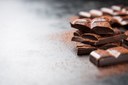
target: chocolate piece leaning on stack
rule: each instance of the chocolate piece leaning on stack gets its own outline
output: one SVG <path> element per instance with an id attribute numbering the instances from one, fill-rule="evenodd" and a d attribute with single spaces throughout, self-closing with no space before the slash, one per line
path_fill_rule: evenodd
<path id="1" fill-rule="evenodd" d="M 99 67 L 111 65 L 116 64 L 127 62 L 128 62 L 128 49 L 125 48 L 121 46 L 117 47 L 115 47 L 105 50 L 97 49 L 99 50 L 92 51 L 90 54 L 90 61 L 94 64 Z"/>

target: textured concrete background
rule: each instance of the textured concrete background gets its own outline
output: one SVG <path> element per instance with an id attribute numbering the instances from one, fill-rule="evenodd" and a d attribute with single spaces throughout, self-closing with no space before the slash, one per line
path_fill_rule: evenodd
<path id="1" fill-rule="evenodd" d="M 99 8 L 103 6 L 110 6 L 113 4 L 123 4 L 127 5 L 128 3 L 127 1 L 121 1 L 116 0 L 114 1 L 108 0 L 105 2 L 106 0 L 93 1 L 87 0 L 89 1 L 83 0 L 0 0 L 0 85 L 127 85 L 128 83 L 127 78 L 128 80 L 128 64 L 125 64 L 108 67 L 103 68 L 99 68 L 95 67 L 92 63 L 90 63 L 87 56 L 78 57 L 76 54 L 75 43 L 71 42 L 70 40 L 72 36 L 73 29 L 71 29 L 68 22 L 68 18 L 72 15 L 82 10 L 86 10 L 85 11 L 96 8 Z"/>

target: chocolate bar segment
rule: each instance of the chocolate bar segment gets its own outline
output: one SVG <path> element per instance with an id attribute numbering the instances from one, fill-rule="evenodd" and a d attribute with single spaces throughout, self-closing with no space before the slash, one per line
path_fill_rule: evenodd
<path id="1" fill-rule="evenodd" d="M 78 45 L 77 47 L 78 51 L 77 50 L 77 55 L 84 55 L 88 54 L 93 51 L 97 49 L 96 47 L 86 44 L 82 45 Z"/>
<path id="2" fill-rule="evenodd" d="M 128 62 L 128 49 L 127 49 L 123 47 L 119 46 L 120 47 L 116 47 L 105 50 L 101 50 L 99 49 L 91 52 L 90 55 L 90 61 L 96 65 L 100 67 L 103 66 L 111 65 L 116 64 L 127 62 Z"/>
<path id="3" fill-rule="evenodd" d="M 94 30 L 94 33 L 99 34 L 114 34 L 114 32 L 112 28 L 109 23 L 110 22 L 102 21 L 98 21 L 96 22 L 92 22 L 91 24 L 91 28 L 93 32 Z"/>
<path id="4" fill-rule="evenodd" d="M 96 45 L 100 45 L 108 43 L 119 42 L 122 40 L 127 38 L 127 35 L 123 33 L 124 34 L 120 34 L 108 37 L 101 38 L 94 44 Z"/>
<path id="5" fill-rule="evenodd" d="M 90 18 L 91 16 L 92 15 L 88 12 L 81 11 L 80 13 L 79 11 L 79 16 L 82 18 Z"/>
<path id="6" fill-rule="evenodd" d="M 90 32 L 91 31 L 90 28 L 90 24 L 91 20 L 89 19 L 75 19 L 74 21 L 70 22 L 71 26 L 71 27 L 81 30 L 85 32 Z"/>
<path id="7" fill-rule="evenodd" d="M 115 5 L 114 5 L 110 8 L 113 9 L 115 11 L 121 11 L 122 7 L 123 6 Z"/>
<path id="8" fill-rule="evenodd" d="M 90 13 L 92 17 L 98 17 L 103 15 L 103 14 L 100 10 L 96 10 L 92 9 L 91 11 L 90 9 Z"/>
<path id="9" fill-rule="evenodd" d="M 104 14 L 105 15 L 111 15 L 111 17 L 114 13 L 113 9 L 108 8 L 104 7 L 105 8 L 101 8 L 101 10 Z"/>

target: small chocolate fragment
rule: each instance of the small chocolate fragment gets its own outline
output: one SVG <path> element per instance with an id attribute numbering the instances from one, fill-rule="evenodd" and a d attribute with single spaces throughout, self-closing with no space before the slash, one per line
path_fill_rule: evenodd
<path id="1" fill-rule="evenodd" d="M 89 19 L 77 19 L 75 20 L 71 22 L 70 21 L 71 27 L 81 30 L 85 32 L 90 32 L 91 31 L 90 28 L 90 24 L 91 20 Z"/>
<path id="2" fill-rule="evenodd" d="M 97 48 L 93 46 L 86 44 L 82 45 L 78 45 L 77 47 L 78 51 L 77 50 L 77 55 L 84 55 L 88 54 L 92 51 L 96 50 Z"/>
<path id="3" fill-rule="evenodd" d="M 90 10 L 90 15 L 91 13 L 92 17 L 98 17 L 103 15 L 103 14 L 100 10 L 96 10 L 92 9 L 94 10 Z"/>
<path id="4" fill-rule="evenodd" d="M 116 22 L 122 26 L 128 25 L 128 16 L 121 16 L 123 17 L 119 16 L 116 16 L 112 18 L 118 21 Z"/>
<path id="5" fill-rule="evenodd" d="M 114 12 L 113 15 L 116 16 L 127 16 L 128 14 L 127 12 L 117 11 L 118 12 Z"/>
<path id="6" fill-rule="evenodd" d="M 127 12 L 128 14 L 128 7 L 127 6 L 122 8 L 122 12 Z"/>
<path id="7" fill-rule="evenodd" d="M 92 15 L 88 12 L 81 11 L 80 13 L 79 11 L 79 16 L 83 18 L 90 18 L 91 16 Z"/>
<path id="8" fill-rule="evenodd" d="M 115 11 L 121 11 L 122 7 L 123 6 L 113 5 L 111 8 Z"/>
<path id="9" fill-rule="evenodd" d="M 114 13 L 114 11 L 112 9 L 108 8 L 101 8 L 101 10 L 104 14 L 105 15 L 113 15 Z"/>
<path id="10" fill-rule="evenodd" d="M 91 24 L 91 28 L 94 33 L 99 34 L 114 34 L 114 32 L 112 28 L 109 23 L 109 22 L 104 21 L 100 22 L 98 21 L 96 22 L 92 22 Z"/>
<path id="11" fill-rule="evenodd" d="M 90 55 L 90 61 L 96 65 L 100 67 L 110 65 L 117 64 L 121 63 L 128 62 L 128 49 L 125 48 L 121 46 L 117 47 L 116 47 L 105 50 L 101 50 L 99 49 L 91 52 Z"/>

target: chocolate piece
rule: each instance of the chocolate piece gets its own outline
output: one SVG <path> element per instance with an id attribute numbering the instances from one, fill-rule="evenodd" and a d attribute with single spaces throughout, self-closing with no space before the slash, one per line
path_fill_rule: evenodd
<path id="1" fill-rule="evenodd" d="M 127 12 L 128 14 L 128 7 L 123 7 L 122 10 L 122 12 Z"/>
<path id="2" fill-rule="evenodd" d="M 97 22 L 93 22 L 91 23 L 91 27 L 92 31 L 93 31 L 98 34 L 114 34 L 114 32 L 112 28 L 108 22 L 104 21 L 100 22 L 99 21 Z"/>
<path id="3" fill-rule="evenodd" d="M 70 21 L 71 27 L 81 30 L 85 32 L 90 32 L 91 31 L 90 28 L 90 24 L 91 20 L 89 19 L 77 19 L 75 20 L 71 22 Z"/>
<path id="4" fill-rule="evenodd" d="M 124 16 L 128 15 L 128 13 L 127 12 L 117 11 L 118 12 L 114 12 L 113 15 L 116 16 Z"/>
<path id="5" fill-rule="evenodd" d="M 128 20 L 124 20 L 119 23 L 123 26 L 124 26 L 128 25 Z"/>
<path id="6" fill-rule="evenodd" d="M 118 26 L 122 26 L 126 23 L 123 22 L 122 24 L 123 18 L 120 16 L 114 16 L 113 19 L 117 22 L 113 23 L 116 24 Z"/>
<path id="7" fill-rule="evenodd" d="M 82 36 L 80 35 L 84 34 L 84 32 L 80 30 L 78 30 L 72 34 L 74 34 L 74 36 Z"/>
<path id="8" fill-rule="evenodd" d="M 78 52 L 77 50 L 77 55 L 84 55 L 88 54 L 92 51 L 96 50 L 97 48 L 93 46 L 85 44 L 83 45 L 79 45 L 77 46 Z"/>
<path id="9" fill-rule="evenodd" d="M 101 10 L 104 14 L 105 15 L 113 15 L 114 13 L 114 11 L 112 9 L 108 8 L 101 8 Z"/>
<path id="10" fill-rule="evenodd" d="M 85 39 L 81 37 L 77 36 L 73 36 L 75 37 L 72 37 L 72 41 L 80 42 L 83 43 L 93 45 L 97 42 L 95 40 Z"/>
<path id="11" fill-rule="evenodd" d="M 116 35 L 107 37 L 103 37 L 102 39 L 102 37 L 97 40 L 92 39 L 94 40 L 88 38 L 86 39 L 81 37 L 75 36 L 72 38 L 72 42 L 73 41 L 79 42 L 92 45 L 97 46 L 98 45 L 102 45 L 107 43 L 120 42 L 122 40 L 127 38 L 128 37 L 124 34 L 120 34 Z"/>
<path id="12" fill-rule="evenodd" d="M 119 46 L 120 47 L 116 47 L 105 50 L 101 50 L 99 49 L 91 52 L 90 55 L 90 61 L 96 65 L 100 67 L 103 66 L 111 65 L 116 64 L 127 62 L 128 62 L 128 49 L 127 49 L 123 47 Z"/>
<path id="13" fill-rule="evenodd" d="M 94 10 L 90 10 L 90 15 L 91 13 L 92 17 L 98 17 L 103 15 L 103 14 L 100 10 L 96 10 L 92 9 Z"/>
<path id="14" fill-rule="evenodd" d="M 112 18 L 118 21 L 116 22 L 122 26 L 128 25 L 128 16 L 121 16 L 123 17 L 119 16 L 116 16 Z"/>
<path id="15" fill-rule="evenodd" d="M 91 17 L 91 14 L 88 12 L 81 11 L 80 13 L 79 11 L 79 15 L 80 17 L 89 18 Z"/>
<path id="16" fill-rule="evenodd" d="M 117 35 L 116 35 L 108 37 L 101 38 L 94 44 L 96 45 L 100 45 L 108 43 L 119 42 L 122 40 L 127 38 L 128 37 L 124 34 L 119 34 Z"/>
<path id="17" fill-rule="evenodd" d="M 85 33 L 81 35 L 83 38 L 88 39 L 94 40 L 98 40 L 101 36 L 93 33 Z"/>
<path id="18" fill-rule="evenodd" d="M 115 11 L 121 11 L 122 7 L 123 6 L 113 5 L 111 8 Z"/>
<path id="19" fill-rule="evenodd" d="M 106 43 L 108 44 L 98 46 L 100 50 L 101 49 L 105 49 L 104 50 L 115 47 L 120 46 L 120 42 L 116 43 Z"/>

